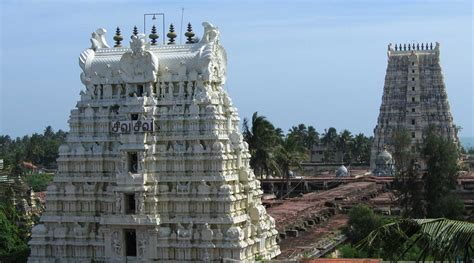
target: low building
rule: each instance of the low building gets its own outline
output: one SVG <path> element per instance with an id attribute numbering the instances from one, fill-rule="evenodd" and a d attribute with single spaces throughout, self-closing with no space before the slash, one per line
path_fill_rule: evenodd
<path id="1" fill-rule="evenodd" d="M 339 163 L 343 161 L 343 152 L 339 150 L 334 147 L 327 146 L 322 144 L 314 144 L 311 150 L 310 159 L 311 164 L 312 163 Z"/>

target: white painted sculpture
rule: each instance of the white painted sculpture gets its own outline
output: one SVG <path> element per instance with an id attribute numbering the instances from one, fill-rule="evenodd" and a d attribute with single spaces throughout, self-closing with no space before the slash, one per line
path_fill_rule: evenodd
<path id="1" fill-rule="evenodd" d="M 261 203 L 262 190 L 250 167 L 248 146 L 242 139 L 237 111 L 224 89 L 226 69 L 226 54 L 219 42 L 219 30 L 209 23 L 203 23 L 205 30 L 202 40 L 198 43 L 182 45 L 148 45 L 143 35 L 133 35 L 130 48 L 109 48 L 104 39 L 105 30 L 97 30 L 91 39 L 92 47 L 80 54 L 81 80 L 85 87 L 76 109 L 71 110 L 70 129 L 65 145 L 60 146 L 59 168 L 52 185 L 48 187 L 46 210 L 41 218 L 41 224 L 33 229 L 29 262 L 174 262 L 219 261 L 225 258 L 239 261 L 254 260 L 256 256 L 269 259 L 280 253 L 276 240 L 275 222 L 266 212 Z"/>

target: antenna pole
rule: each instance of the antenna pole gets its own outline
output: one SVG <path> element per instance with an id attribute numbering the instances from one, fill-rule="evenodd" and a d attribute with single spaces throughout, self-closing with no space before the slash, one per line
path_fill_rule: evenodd
<path id="1" fill-rule="evenodd" d="M 162 36 L 163 44 L 165 44 L 165 14 L 163 13 L 150 13 L 148 14 L 144 14 L 144 19 L 143 23 L 144 23 L 143 29 L 145 36 L 146 34 L 146 17 L 148 16 L 152 16 L 155 18 L 153 19 L 154 21 L 156 16 L 161 16 L 162 18 L 162 22 L 163 34 Z"/>
<path id="2" fill-rule="evenodd" d="M 180 44 L 182 44 L 182 39 L 183 33 L 182 35 L 183 29 L 183 22 L 184 12 L 184 8 L 182 8 L 181 24 L 180 29 Z"/>

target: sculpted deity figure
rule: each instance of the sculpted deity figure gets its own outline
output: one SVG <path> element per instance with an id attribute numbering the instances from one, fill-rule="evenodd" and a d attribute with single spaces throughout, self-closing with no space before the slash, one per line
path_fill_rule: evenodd
<path id="1" fill-rule="evenodd" d="M 146 49 L 145 35 L 141 34 L 132 36 L 130 44 L 132 50 L 122 55 L 120 62 L 121 77 L 125 82 L 130 83 L 139 83 L 156 81 L 157 76 L 158 64 L 158 60 L 155 55 Z"/>
<path id="2" fill-rule="evenodd" d="M 181 80 L 178 84 L 179 87 L 178 92 L 178 93 L 180 97 L 184 95 L 184 82 L 182 81 Z"/>
<path id="3" fill-rule="evenodd" d="M 105 37 L 105 35 L 107 31 L 103 28 L 100 28 L 93 32 L 90 40 L 92 45 L 91 44 L 91 49 L 95 50 L 94 51 L 100 48 L 109 48 L 109 46 L 106 42 Z"/>
<path id="4" fill-rule="evenodd" d="M 112 249 L 116 255 L 120 256 L 121 255 L 121 251 L 122 247 L 121 243 L 119 239 L 118 233 L 116 230 L 112 235 L 112 241 L 111 243 Z"/>
<path id="5" fill-rule="evenodd" d="M 193 85 L 192 81 L 188 81 L 186 87 L 186 91 L 188 99 L 191 99 L 193 96 Z"/>
<path id="6" fill-rule="evenodd" d="M 115 194 L 115 204 L 117 213 L 121 213 L 122 200 L 120 195 L 117 191 Z"/>
<path id="7" fill-rule="evenodd" d="M 146 194 L 144 193 L 140 193 L 138 194 L 137 205 L 137 209 L 140 214 L 143 214 L 144 210 Z"/>
<path id="8" fill-rule="evenodd" d="M 148 241 L 146 235 L 142 233 L 138 241 L 138 255 L 142 257 L 146 256 L 147 251 Z"/>
<path id="9" fill-rule="evenodd" d="M 204 28 L 204 33 L 201 42 L 207 43 L 212 42 L 217 39 L 220 33 L 217 27 L 208 22 L 203 22 L 202 24 Z"/>

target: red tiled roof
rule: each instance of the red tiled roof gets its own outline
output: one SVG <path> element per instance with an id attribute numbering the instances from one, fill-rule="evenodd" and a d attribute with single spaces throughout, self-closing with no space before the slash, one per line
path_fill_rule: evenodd
<path id="1" fill-rule="evenodd" d="M 37 165 L 36 167 L 33 163 L 29 162 L 23 162 L 23 166 L 26 168 L 31 169 L 37 169 Z"/>

